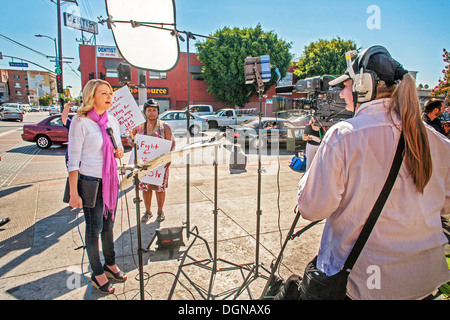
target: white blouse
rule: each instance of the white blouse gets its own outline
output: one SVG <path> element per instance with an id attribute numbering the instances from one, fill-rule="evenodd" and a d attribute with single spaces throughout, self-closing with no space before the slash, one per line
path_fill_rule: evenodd
<path id="1" fill-rule="evenodd" d="M 70 126 L 69 134 L 68 155 L 68 172 L 78 170 L 80 174 L 93 177 L 102 178 L 103 154 L 102 148 L 103 144 L 103 139 L 101 130 L 97 123 L 87 117 L 79 117 L 78 115 L 74 117 Z M 108 122 L 107 126 L 112 128 L 114 137 L 117 144 L 118 148 L 122 147 L 120 135 L 120 128 L 117 119 L 110 115 L 108 115 Z"/>
<path id="2" fill-rule="evenodd" d="M 433 165 L 433 174 L 422 195 L 417 192 L 409 172 L 403 163 L 392 191 L 376 224 L 349 277 L 347 293 L 351 299 L 421 299 L 448 281 L 450 277 L 443 247 L 447 240 L 442 230 L 440 215 L 450 213 L 450 141 L 427 125 Z M 392 164 L 400 133 L 388 116 L 384 104 L 390 103 L 388 98 L 363 104 L 357 111 L 354 118 L 338 123 L 329 129 L 309 169 L 300 180 L 299 189 L 298 208 L 304 218 L 312 221 L 327 219 L 324 229 L 318 256 L 317 267 L 330 276 L 341 269 L 353 246 L 384 184 Z M 398 117 L 394 115 L 394 121 L 400 125 Z"/>

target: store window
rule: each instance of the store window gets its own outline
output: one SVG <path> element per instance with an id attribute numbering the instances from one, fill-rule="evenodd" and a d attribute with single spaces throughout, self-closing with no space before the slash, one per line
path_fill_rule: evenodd
<path id="1" fill-rule="evenodd" d="M 118 78 L 118 73 L 117 69 L 106 69 L 106 77 L 109 78 Z"/>
<path id="2" fill-rule="evenodd" d="M 167 79 L 167 73 L 165 72 L 159 72 L 149 71 L 149 78 L 152 79 Z"/>

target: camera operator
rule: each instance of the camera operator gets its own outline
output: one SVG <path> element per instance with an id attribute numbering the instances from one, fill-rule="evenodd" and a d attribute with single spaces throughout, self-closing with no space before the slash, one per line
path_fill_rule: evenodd
<path id="1" fill-rule="evenodd" d="M 420 107 L 414 80 L 400 64 L 392 58 L 385 48 L 381 47 L 384 52 L 369 49 L 361 54 L 345 74 L 330 83 L 332 86 L 345 85 L 340 97 L 346 100 L 347 109 L 355 112 L 353 118 L 336 124 L 328 130 L 315 156 L 314 162 L 299 182 L 298 207 L 304 219 L 313 221 L 327 219 L 324 229 L 317 259 L 317 267 L 329 276 L 339 272 L 350 252 L 383 186 L 392 163 L 401 132 L 403 132 L 405 143 L 404 159 L 398 176 L 381 214 L 349 277 L 346 295 L 351 299 L 422 299 L 428 296 L 443 284 L 450 280 L 450 276 L 443 246 L 448 242 L 442 230 L 440 215 L 450 213 L 450 169 L 448 163 L 450 156 L 450 141 L 423 124 L 420 112 Z M 362 104 L 354 102 L 354 97 L 359 98 L 358 89 L 354 89 L 352 76 L 361 70 L 363 60 L 367 69 L 376 74 L 373 88 L 376 92 Z"/>

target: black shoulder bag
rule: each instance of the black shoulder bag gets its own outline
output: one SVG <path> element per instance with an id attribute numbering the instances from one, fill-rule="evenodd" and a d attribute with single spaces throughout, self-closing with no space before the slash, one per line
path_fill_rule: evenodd
<path id="1" fill-rule="evenodd" d="M 342 269 L 336 274 L 332 276 L 327 275 L 316 267 L 317 256 L 307 265 L 300 286 L 300 300 L 342 300 L 346 298 L 347 284 L 348 277 L 371 233 L 390 193 L 396 179 L 403 160 L 403 152 L 405 144 L 403 134 L 401 134 L 397 149 L 392 166 L 384 186 L 359 236 Z"/>
<path id="2" fill-rule="evenodd" d="M 85 180 L 78 177 L 78 181 L 77 186 L 79 195 L 83 202 L 83 207 L 91 208 L 95 208 L 98 190 L 100 185 L 100 179 L 92 180 Z M 67 178 L 63 200 L 64 203 L 69 203 L 70 197 L 70 189 L 69 178 Z"/>

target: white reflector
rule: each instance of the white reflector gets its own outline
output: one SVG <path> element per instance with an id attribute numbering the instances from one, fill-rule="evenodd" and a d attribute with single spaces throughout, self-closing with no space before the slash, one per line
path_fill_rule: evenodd
<path id="1" fill-rule="evenodd" d="M 157 71 L 167 71 L 171 69 L 176 65 L 179 55 L 179 46 L 177 37 L 172 36 L 170 30 L 176 29 L 175 8 L 175 4 L 174 0 L 135 0 L 131 1 L 117 0 L 106 0 L 106 7 L 108 15 L 112 21 L 111 27 L 116 44 L 120 53 L 129 64 L 136 68 Z M 130 21 L 142 23 L 140 26 L 133 27 Z M 169 30 L 158 29 L 162 27 Z"/>

